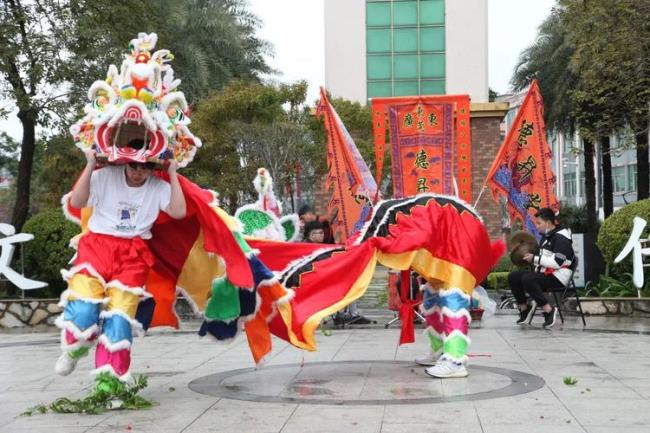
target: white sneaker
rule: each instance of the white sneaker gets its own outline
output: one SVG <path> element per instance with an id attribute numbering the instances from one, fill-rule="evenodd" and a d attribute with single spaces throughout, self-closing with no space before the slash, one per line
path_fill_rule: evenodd
<path id="1" fill-rule="evenodd" d="M 442 354 L 442 352 L 438 351 L 436 352 L 430 352 L 426 355 L 421 357 L 414 360 L 416 364 L 423 366 L 434 366 L 437 362 Z"/>
<path id="2" fill-rule="evenodd" d="M 67 352 L 63 352 L 58 359 L 55 365 L 55 372 L 60 375 L 65 376 L 69 375 L 74 369 L 77 363 L 77 359 L 73 359 Z"/>
<path id="3" fill-rule="evenodd" d="M 435 365 L 426 369 L 425 368 L 425 373 L 430 376 L 437 378 L 462 378 L 468 376 L 468 372 L 465 366 L 462 362 L 456 362 L 442 356 Z"/>

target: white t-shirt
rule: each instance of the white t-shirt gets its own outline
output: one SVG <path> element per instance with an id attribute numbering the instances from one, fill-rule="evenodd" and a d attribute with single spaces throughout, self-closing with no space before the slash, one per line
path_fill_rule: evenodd
<path id="1" fill-rule="evenodd" d="M 88 205 L 94 208 L 88 227 L 92 232 L 106 234 L 123 238 L 129 238 L 140 237 L 144 239 L 151 239 L 150 229 L 161 211 L 169 205 L 171 194 L 171 186 L 166 182 L 155 176 L 151 175 L 141 187 L 129 187 L 126 181 L 125 166 L 109 166 L 92 172 Z"/>

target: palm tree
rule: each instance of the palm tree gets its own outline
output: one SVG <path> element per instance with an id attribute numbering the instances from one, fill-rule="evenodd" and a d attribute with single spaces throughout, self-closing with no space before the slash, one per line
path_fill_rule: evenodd
<path id="1" fill-rule="evenodd" d="M 570 40 L 567 28 L 564 21 L 565 10 L 561 8 L 554 8 L 551 13 L 539 27 L 536 41 L 523 51 L 516 66 L 511 82 L 515 90 L 522 90 L 528 86 L 533 79 L 537 78 L 545 105 L 545 122 L 551 128 L 571 134 L 575 127 L 574 107 L 571 98 L 571 92 L 576 88 L 578 78 L 571 68 L 571 62 L 575 49 Z M 589 227 L 596 227 L 597 217 L 596 210 L 595 175 L 593 162 L 594 152 L 594 145 L 592 140 L 584 137 L 585 182 L 586 204 Z"/>
<path id="2" fill-rule="evenodd" d="M 271 46 L 254 35 L 262 23 L 254 14 L 247 10 L 247 2 L 243 0 L 162 0 L 160 8 L 160 20 L 165 29 L 160 38 L 160 46 L 168 47 L 175 57 L 174 64 L 176 76 L 183 80 L 182 89 L 191 105 L 212 91 L 221 89 L 229 82 L 234 79 L 250 80 L 260 82 L 260 74 L 272 72 L 266 61 L 264 56 L 271 53 Z"/>

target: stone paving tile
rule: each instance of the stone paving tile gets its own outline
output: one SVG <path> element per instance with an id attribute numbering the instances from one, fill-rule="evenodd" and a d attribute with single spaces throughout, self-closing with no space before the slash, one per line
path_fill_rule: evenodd
<path id="1" fill-rule="evenodd" d="M 235 433 L 252 432 L 258 433 L 267 432 L 279 432 L 295 411 L 297 406 L 293 404 L 253 403 L 222 399 L 212 406 L 199 418 L 187 427 L 184 433 L 214 432 L 224 433 L 231 432 Z"/>
<path id="2" fill-rule="evenodd" d="M 398 423 L 384 422 L 381 427 L 381 433 L 449 433 L 451 430 L 449 425 L 430 424 L 413 422 L 409 423 Z M 478 423 L 474 424 L 461 424 L 459 423 L 454 425 L 453 430 L 454 431 L 466 433 L 483 433 L 484 431 Z M 417 416 L 412 420 L 417 422 Z"/>
<path id="3" fill-rule="evenodd" d="M 462 432 L 646 433 L 650 424 L 650 320 L 641 318 L 588 318 L 588 329 L 572 317 L 559 329 L 544 331 L 537 326 L 520 328 L 513 325 L 514 315 L 497 315 L 471 331 L 470 364 L 515 370 L 541 376 L 547 382 L 544 387 L 528 394 L 470 402 L 406 405 L 346 406 L 281 403 L 262 403 L 222 399 L 195 393 L 187 387 L 191 381 L 211 374 L 254 367 L 244 337 L 230 344 L 218 344 L 189 333 L 157 332 L 135 341 L 134 372 L 149 375 L 149 386 L 142 394 L 158 403 L 153 409 L 142 411 L 118 411 L 96 416 L 50 414 L 19 417 L 20 412 L 38 403 L 48 403 L 61 396 L 82 397 L 93 382 L 87 374 L 92 366 L 92 359 L 83 360 L 73 375 L 64 378 L 53 375 L 53 365 L 59 353 L 57 332 L 21 334 L 0 332 L 0 432 L 164 432 L 349 432 Z M 396 368 L 376 374 L 355 371 L 350 364 L 330 365 L 331 390 L 334 394 L 370 398 L 398 398 L 418 394 L 456 395 L 506 386 L 510 379 L 499 375 L 473 374 L 468 379 L 441 381 L 423 377 L 423 367 L 395 364 Z M 317 335 L 319 350 L 312 353 L 300 351 L 277 339 L 273 339 L 274 351 L 267 361 L 267 366 L 335 361 L 382 360 L 410 361 L 426 352 L 426 338 L 416 330 L 416 344 L 397 347 L 399 328 L 335 329 L 331 336 Z M 289 392 L 285 385 L 287 368 L 265 370 L 264 383 L 255 383 L 255 373 L 250 384 L 266 394 L 299 395 L 303 383 L 309 385 L 309 369 L 304 370 Z M 576 377 L 578 384 L 569 387 L 562 382 L 564 376 Z M 601 332 L 601 330 L 632 330 L 633 334 Z M 230 376 L 234 383 L 243 376 Z M 197 326 L 189 323 L 184 329 Z"/>
<path id="4" fill-rule="evenodd" d="M 306 432 L 319 433 L 346 432 L 352 431 L 363 433 L 380 433 L 384 409 L 382 406 L 354 406 L 342 407 L 307 405 L 299 405 L 280 432 L 285 433 L 302 433 Z"/>

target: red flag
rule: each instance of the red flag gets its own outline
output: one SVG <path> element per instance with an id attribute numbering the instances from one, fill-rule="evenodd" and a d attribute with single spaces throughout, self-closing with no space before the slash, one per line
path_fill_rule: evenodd
<path id="1" fill-rule="evenodd" d="M 518 112 L 514 122 L 492 165 L 487 177 L 495 199 L 501 194 L 506 196 L 511 219 L 520 219 L 525 229 L 539 237 L 533 218 L 535 213 L 541 208 L 547 207 L 559 212 L 559 203 L 554 191 L 555 177 L 551 167 L 552 153 L 547 143 L 545 125 L 543 117 L 543 100 L 536 81 L 534 79 Z"/>
<path id="2" fill-rule="evenodd" d="M 471 137 L 469 95 L 444 95 L 440 96 L 428 96 L 372 98 L 373 125 L 376 165 L 376 178 L 380 179 L 382 175 L 385 148 L 386 122 L 388 117 L 392 155 L 391 167 L 394 197 L 402 197 L 424 192 L 432 192 L 453 195 L 455 190 L 454 179 L 458 188 L 458 195 L 467 202 L 471 201 Z"/>
<path id="3" fill-rule="evenodd" d="M 377 185 L 350 135 L 326 96 L 325 89 L 321 88 L 321 98 L 317 108 L 317 115 L 323 118 L 327 135 L 327 158 L 329 171 L 325 187 L 327 191 L 332 190 L 332 195 L 328 204 L 328 212 L 332 228 L 338 242 L 343 242 L 356 231 L 360 229 L 369 214 L 371 209 L 369 201 L 377 197 Z"/>

